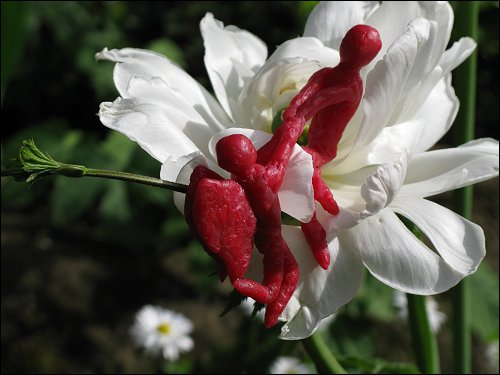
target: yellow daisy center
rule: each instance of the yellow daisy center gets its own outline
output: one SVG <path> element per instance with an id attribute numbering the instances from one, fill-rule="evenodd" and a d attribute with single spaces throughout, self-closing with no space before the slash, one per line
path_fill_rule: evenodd
<path id="1" fill-rule="evenodd" d="M 168 335 L 171 330 L 171 328 L 170 324 L 166 323 L 160 323 L 156 328 L 157 331 L 162 334 L 167 335 Z"/>

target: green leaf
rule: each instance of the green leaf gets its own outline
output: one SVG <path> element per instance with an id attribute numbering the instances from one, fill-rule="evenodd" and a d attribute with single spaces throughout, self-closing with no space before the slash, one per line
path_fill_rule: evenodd
<path id="1" fill-rule="evenodd" d="M 345 308 L 347 310 L 351 317 L 364 317 L 368 316 L 384 322 L 391 322 L 395 317 L 395 313 L 393 300 L 394 290 L 376 279 L 370 273 L 365 273 L 363 282 L 355 299 L 348 304 Z"/>
<path id="2" fill-rule="evenodd" d="M 181 66 L 181 67 L 186 68 L 187 66 L 182 49 L 173 41 L 167 38 L 161 38 L 163 39 L 158 39 L 151 42 L 146 48 L 146 49 L 154 51 L 159 53 L 167 57 Z"/>
<path id="3" fill-rule="evenodd" d="M 89 209 L 95 202 L 97 198 L 103 190 L 108 181 L 100 179 L 88 178 L 84 178 L 76 180 L 63 177 L 57 177 L 55 181 L 54 189 L 52 193 L 52 218 L 55 223 L 60 224 L 66 223 L 77 218 Z"/>
<path id="4" fill-rule="evenodd" d="M 2 1 L 1 6 L 1 77 L 2 103 L 3 101 L 3 94 L 10 80 L 15 73 L 16 69 L 20 66 L 20 62 L 24 48 L 27 32 L 27 22 L 30 4 L 26 2 L 10 1 Z"/>
<path id="5" fill-rule="evenodd" d="M 114 220 L 124 223 L 128 221 L 132 218 L 131 210 L 127 194 L 126 183 L 122 181 L 107 181 L 106 186 L 106 190 L 101 202 L 99 209 L 102 216 L 107 219 Z"/>
<path id="6" fill-rule="evenodd" d="M 183 216 L 179 213 L 180 214 L 169 218 L 163 223 L 161 231 L 162 237 L 164 237 L 166 243 L 174 245 L 178 245 L 183 241 L 190 236 L 190 232 L 187 224 Z M 154 190 L 160 190 L 159 188 Z"/>
<path id="7" fill-rule="evenodd" d="M 178 360 L 174 362 L 168 362 L 165 364 L 163 369 L 164 373 L 169 374 L 187 374 L 192 373 L 193 363 L 193 361 L 188 357 L 183 357 Z"/>
<path id="8" fill-rule="evenodd" d="M 478 334 L 483 340 L 487 341 L 499 335 L 499 322 L 498 318 L 499 304 L 499 297 L 498 293 L 499 287 L 499 281 L 498 276 L 490 267 L 487 263 L 482 262 L 479 268 L 473 275 L 469 276 L 469 285 L 471 298 L 470 311 L 470 323 L 474 332 Z"/>
<path id="9" fill-rule="evenodd" d="M 133 155 L 137 148 L 137 144 L 125 136 L 118 132 L 110 132 L 106 139 L 100 147 L 103 155 L 106 159 L 107 165 L 106 169 L 116 170 L 121 171 L 125 169 L 129 164 Z"/>
<path id="10" fill-rule="evenodd" d="M 26 184 L 22 184 L 15 180 L 10 178 L 2 178 L 1 199 L 3 209 L 25 209 L 33 205 L 43 197 L 47 192 L 48 186 L 50 183 L 50 179 L 42 180 L 36 184 L 31 186 Z"/>
<path id="11" fill-rule="evenodd" d="M 418 374 L 420 373 L 416 367 L 412 364 L 407 363 L 391 362 L 378 358 L 370 359 L 355 357 L 347 357 L 339 360 L 343 367 L 347 369 L 352 373 L 381 374 Z"/>

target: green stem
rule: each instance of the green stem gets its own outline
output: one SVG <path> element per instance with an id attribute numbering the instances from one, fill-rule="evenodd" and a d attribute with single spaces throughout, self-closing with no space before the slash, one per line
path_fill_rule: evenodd
<path id="1" fill-rule="evenodd" d="M 98 177 L 103 178 L 120 180 L 137 183 L 158 187 L 184 193 L 188 190 L 186 185 L 162 180 L 157 178 L 124 172 L 113 171 L 107 170 L 93 169 L 87 168 L 85 171 L 84 176 L 93 177 Z"/>
<path id="2" fill-rule="evenodd" d="M 68 164 L 57 161 L 48 154 L 39 150 L 32 138 L 23 140 L 16 160 L 17 164 L 15 168 L 1 169 L 1 176 L 11 176 L 20 181 L 33 182 L 38 178 L 53 175 L 60 175 L 68 177 L 95 177 L 118 180 L 137 183 L 158 187 L 184 193 L 188 190 L 186 185 L 165 181 L 147 176 L 123 172 L 88 168 L 82 165 L 78 165 Z"/>
<path id="3" fill-rule="evenodd" d="M 324 374 L 347 374 L 347 372 L 340 364 L 330 350 L 329 350 L 319 332 L 318 332 L 307 338 L 302 340 L 303 345 L 305 349 L 309 355 L 313 360 L 316 366 L 319 373 Z"/>
<path id="4" fill-rule="evenodd" d="M 87 168 L 81 165 L 61 164 L 61 167 L 52 170 L 48 173 L 39 176 L 58 175 L 69 177 L 95 177 L 109 179 L 119 180 L 153 186 L 171 190 L 183 193 L 186 193 L 187 189 L 187 185 L 167 181 L 147 176 L 124 172 Z M 1 177 L 10 176 L 21 178 L 26 178 L 30 173 L 25 171 L 23 168 L 11 168 L 7 169 L 2 169 L 1 173 Z"/>
<path id="5" fill-rule="evenodd" d="M 453 137 L 455 146 L 474 139 L 475 106 L 476 100 L 476 86 L 477 52 L 474 52 L 465 62 L 453 72 L 453 84 L 460 103 L 460 108 L 453 129 Z M 471 339 L 469 321 L 469 309 L 468 280 L 464 279 L 452 291 L 452 301 L 453 313 L 452 317 L 453 335 L 453 353 L 454 373 L 471 373 Z M 465 2 L 456 2 L 455 11 L 455 31 L 454 40 L 464 36 L 469 36 L 476 40 L 478 39 L 479 2 L 469 1 Z M 472 186 L 459 189 L 454 192 L 454 211 L 464 217 L 470 219 L 472 211 L 473 191 Z"/>
<path id="6" fill-rule="evenodd" d="M 435 336 L 431 329 L 426 306 L 426 297 L 417 295 L 407 294 L 408 319 L 416 361 L 418 367 L 422 373 L 436 374 L 440 372 L 440 366 L 439 353 L 437 341 Z M 401 219 L 411 232 L 420 240 L 422 240 L 422 234 L 417 226 L 405 218 L 401 217 Z"/>
<path id="7" fill-rule="evenodd" d="M 416 359 L 417 365 L 422 373 L 435 374 L 440 373 L 439 355 L 437 343 L 436 339 L 430 328 L 426 307 L 426 297 L 417 295 L 407 294 L 408 308 L 408 316 L 411 335 Z"/>

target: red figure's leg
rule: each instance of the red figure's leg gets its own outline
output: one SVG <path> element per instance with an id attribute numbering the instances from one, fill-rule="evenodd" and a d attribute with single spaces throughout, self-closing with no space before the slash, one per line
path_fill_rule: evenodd
<path id="1" fill-rule="evenodd" d="M 299 278 L 299 267 L 293 255 L 287 247 L 284 256 L 284 276 L 280 291 L 276 299 L 266 306 L 266 310 L 264 323 L 266 328 L 270 328 L 276 324 L 279 317 L 285 308 L 293 294 L 296 288 Z"/>
<path id="2" fill-rule="evenodd" d="M 268 236 L 262 240 L 258 234 L 254 237 L 257 248 L 264 254 L 263 262 L 264 278 L 262 284 L 250 279 L 239 279 L 234 282 L 233 286 L 240 294 L 252 298 L 258 302 L 265 304 L 272 302 L 278 295 L 283 281 L 284 271 L 284 262 L 282 248 L 279 244 L 276 236 Z"/>
<path id="3" fill-rule="evenodd" d="M 339 209 L 338 205 L 334 199 L 331 191 L 324 181 L 321 176 L 321 172 L 319 168 L 315 168 L 312 181 L 313 183 L 314 194 L 315 200 L 319 202 L 326 211 L 333 215 L 337 215 L 339 213 Z"/>
<path id="4" fill-rule="evenodd" d="M 330 254 L 328 248 L 326 237 L 326 233 L 324 229 L 317 219 L 315 212 L 312 218 L 308 223 L 302 223 L 301 228 L 306 238 L 314 256 L 320 266 L 324 269 L 328 269 L 330 262 Z"/>

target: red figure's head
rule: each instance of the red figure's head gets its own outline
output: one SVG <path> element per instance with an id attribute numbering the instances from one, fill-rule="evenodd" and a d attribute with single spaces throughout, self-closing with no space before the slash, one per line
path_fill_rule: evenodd
<path id="1" fill-rule="evenodd" d="M 382 44 L 378 31 L 372 27 L 360 24 L 353 27 L 347 32 L 340 45 L 340 56 L 341 62 L 354 68 L 360 69 L 370 63 L 380 51 Z"/>
<path id="2" fill-rule="evenodd" d="M 219 140 L 216 145 L 216 152 L 219 166 L 231 173 L 238 175 L 247 170 L 256 163 L 257 155 L 256 149 L 250 140 L 246 136 L 239 134 L 234 134 L 225 137 Z"/>

